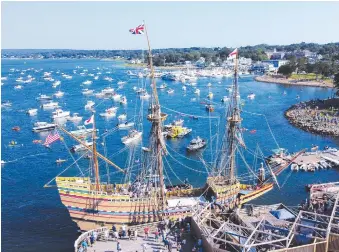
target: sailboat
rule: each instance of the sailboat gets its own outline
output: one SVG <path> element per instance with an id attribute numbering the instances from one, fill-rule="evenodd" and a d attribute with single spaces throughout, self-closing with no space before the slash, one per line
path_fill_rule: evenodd
<path id="1" fill-rule="evenodd" d="M 243 196 L 239 189 L 247 189 L 247 185 L 241 185 L 235 175 L 235 163 L 236 133 L 241 120 L 237 103 L 236 91 L 234 93 L 232 106 L 229 110 L 227 136 L 231 142 L 224 145 L 225 151 L 218 164 L 211 175 L 207 179 L 206 186 L 199 188 L 194 188 L 186 181 L 184 185 L 176 186 L 165 186 L 163 157 L 168 154 L 163 133 L 163 122 L 167 119 L 167 114 L 162 112 L 158 96 L 152 59 L 152 54 L 145 24 L 143 26 L 148 44 L 148 52 L 151 74 L 152 99 L 149 113 L 147 119 L 151 124 L 151 130 L 149 146 L 143 148 L 144 161 L 141 165 L 140 172 L 135 180 L 131 181 L 129 166 L 123 169 L 97 151 L 97 140 L 94 111 L 91 120 L 93 125 L 91 146 L 59 125 L 59 129 L 82 145 L 85 150 L 91 152 L 91 160 L 94 173 L 94 177 L 87 176 L 77 177 L 67 177 L 59 176 L 55 177 L 56 184 L 61 201 L 67 209 L 72 219 L 81 230 L 89 230 L 97 227 L 124 224 L 130 225 L 160 221 L 166 218 L 176 219 L 189 216 L 196 205 L 206 203 L 205 198 L 221 203 L 232 203 L 239 199 L 238 204 L 252 199 L 268 191 L 273 188 L 273 183 L 264 184 L 263 178 L 255 189 L 249 188 L 249 193 Z M 117 184 L 104 181 L 99 173 L 98 159 L 105 161 L 108 165 L 112 166 L 119 172 L 125 175 L 125 183 Z M 234 90 L 237 90 L 237 78 L 235 78 Z M 228 156 L 231 162 L 225 162 Z M 44 186 L 49 188 L 49 182 Z M 234 75 L 237 76 L 237 70 Z"/>

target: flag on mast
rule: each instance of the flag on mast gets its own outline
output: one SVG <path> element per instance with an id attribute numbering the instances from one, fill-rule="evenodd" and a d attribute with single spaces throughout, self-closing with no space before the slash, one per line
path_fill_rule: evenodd
<path id="1" fill-rule="evenodd" d="M 228 55 L 229 59 L 236 59 L 238 53 L 238 49 L 237 48 L 234 50 Z"/>
<path id="2" fill-rule="evenodd" d="M 57 131 L 54 135 L 53 135 L 52 131 L 47 137 L 44 144 L 45 146 L 49 146 L 52 143 L 56 141 L 61 139 L 59 134 L 58 133 Z"/>
<path id="3" fill-rule="evenodd" d="M 141 25 L 140 25 L 135 28 L 129 30 L 132 34 L 136 35 L 140 34 L 144 34 L 144 24 L 143 24 Z"/>
<path id="4" fill-rule="evenodd" d="M 83 123 L 86 125 L 91 124 L 93 124 L 94 119 L 94 115 L 93 115 Z"/>

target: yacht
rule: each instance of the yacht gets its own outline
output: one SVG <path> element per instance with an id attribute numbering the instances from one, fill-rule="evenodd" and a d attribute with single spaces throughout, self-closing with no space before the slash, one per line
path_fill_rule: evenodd
<path id="1" fill-rule="evenodd" d="M 211 87 L 212 85 L 213 84 L 209 83 L 208 82 L 207 87 Z"/>
<path id="2" fill-rule="evenodd" d="M 142 132 L 139 132 L 135 130 L 131 130 L 127 136 L 121 138 L 122 143 L 126 144 L 126 145 L 131 143 L 140 139 L 142 135 Z"/>
<path id="3" fill-rule="evenodd" d="M 141 99 L 149 99 L 150 97 L 150 96 L 147 91 L 142 94 L 140 96 Z"/>
<path id="4" fill-rule="evenodd" d="M 104 80 L 106 80 L 110 82 L 114 81 L 113 80 L 113 78 L 109 77 L 104 77 Z"/>
<path id="5" fill-rule="evenodd" d="M 90 100 L 86 102 L 88 103 L 85 105 L 85 109 L 91 109 L 95 104 L 95 102 L 94 102 Z"/>
<path id="6" fill-rule="evenodd" d="M 54 130 L 57 125 L 53 123 L 41 122 L 37 122 L 33 125 L 36 127 L 33 127 L 32 131 L 35 132 L 40 132 Z"/>
<path id="7" fill-rule="evenodd" d="M 167 88 L 167 84 L 163 83 L 165 84 L 161 84 L 158 88 L 159 89 L 163 89 Z"/>
<path id="8" fill-rule="evenodd" d="M 79 145 L 74 145 L 71 149 L 72 152 L 76 152 L 88 150 L 87 149 L 83 144 L 77 144 Z M 84 144 L 88 147 L 91 147 L 93 144 L 93 142 L 90 142 L 86 140 Z"/>
<path id="9" fill-rule="evenodd" d="M 92 90 L 85 88 L 87 89 L 83 89 L 82 92 L 83 95 L 88 95 L 93 94 L 94 90 Z"/>
<path id="10" fill-rule="evenodd" d="M 182 89 L 184 91 L 186 91 L 187 87 L 186 89 L 186 86 L 183 86 Z"/>
<path id="11" fill-rule="evenodd" d="M 61 109 L 57 109 L 52 113 L 52 117 L 53 119 L 62 118 L 69 117 L 70 115 L 70 111 L 64 111 Z"/>
<path id="12" fill-rule="evenodd" d="M 294 171 L 298 171 L 299 169 L 299 168 L 298 164 L 294 163 L 292 163 L 291 166 L 291 170 Z"/>
<path id="13" fill-rule="evenodd" d="M 58 98 L 63 97 L 64 93 L 65 92 L 63 92 L 59 90 L 60 91 L 58 91 L 53 95 Z"/>
<path id="14" fill-rule="evenodd" d="M 126 113 L 119 115 L 118 118 L 120 120 L 126 120 L 127 118 L 127 117 Z"/>
<path id="15" fill-rule="evenodd" d="M 250 93 L 247 97 L 249 99 L 254 99 L 255 98 L 255 94 L 254 93 Z"/>
<path id="16" fill-rule="evenodd" d="M 77 130 L 73 131 L 70 131 L 71 134 L 77 137 L 81 137 L 80 138 L 84 137 L 89 134 L 93 133 L 93 128 L 87 128 L 83 125 L 77 127 Z M 96 131 L 98 132 L 98 128 Z"/>
<path id="17" fill-rule="evenodd" d="M 99 78 L 99 76 L 94 76 L 94 80 L 98 80 Z"/>
<path id="18" fill-rule="evenodd" d="M 190 151 L 195 151 L 205 147 L 206 146 L 206 142 L 203 138 L 202 140 L 199 136 L 197 138 L 193 139 L 187 147 L 187 150 Z"/>
<path id="19" fill-rule="evenodd" d="M 39 109 L 34 109 L 36 108 L 32 109 L 28 109 L 26 113 L 31 116 L 36 115 L 38 110 Z"/>
<path id="20" fill-rule="evenodd" d="M 21 85 L 17 85 L 13 88 L 17 90 L 19 89 L 22 89 L 22 86 Z"/>
<path id="21" fill-rule="evenodd" d="M 170 88 L 167 92 L 169 94 L 173 94 L 174 92 L 174 90 Z"/>
<path id="22" fill-rule="evenodd" d="M 230 100 L 230 98 L 226 96 L 224 96 L 221 100 L 221 102 L 226 102 Z"/>
<path id="23" fill-rule="evenodd" d="M 134 73 L 133 73 L 129 70 L 128 69 L 127 74 L 128 76 L 133 77 L 137 77 L 138 75 Z"/>
<path id="24" fill-rule="evenodd" d="M 119 85 L 123 85 L 127 83 L 126 81 L 118 81 L 117 84 Z"/>
<path id="25" fill-rule="evenodd" d="M 118 109 L 118 107 L 114 107 L 116 106 L 109 108 L 104 111 L 107 112 L 112 112 L 116 113 L 116 112 Z"/>
<path id="26" fill-rule="evenodd" d="M 52 97 L 51 96 L 47 96 L 47 95 L 42 94 L 36 99 L 42 101 L 48 100 L 52 100 Z"/>
<path id="27" fill-rule="evenodd" d="M 134 122 L 128 122 L 130 123 L 126 122 L 124 123 L 118 124 L 118 128 L 121 129 L 127 129 L 134 126 Z"/>
<path id="28" fill-rule="evenodd" d="M 100 113 L 100 116 L 105 117 L 115 117 L 116 116 L 116 112 L 112 111 L 107 111 L 107 109 L 104 113 Z"/>
<path id="29" fill-rule="evenodd" d="M 82 84 L 87 85 L 89 85 L 93 83 L 93 81 L 89 80 L 85 80 L 87 81 L 82 82 Z"/>
<path id="30" fill-rule="evenodd" d="M 116 93 L 112 95 L 112 99 L 115 101 L 119 101 L 121 99 L 121 95 Z"/>
<path id="31" fill-rule="evenodd" d="M 199 89 L 195 89 L 194 94 L 200 95 L 200 90 Z"/>
<path id="32" fill-rule="evenodd" d="M 108 87 L 106 88 L 104 88 L 101 92 L 101 93 L 106 94 L 113 94 L 114 92 L 114 88 Z"/>
<path id="33" fill-rule="evenodd" d="M 42 108 L 47 109 L 57 108 L 59 106 L 58 103 L 59 102 L 48 102 L 50 103 L 46 103 L 42 105 Z"/>
<path id="34" fill-rule="evenodd" d="M 82 120 L 82 119 L 81 115 L 80 117 L 78 113 L 73 113 L 73 115 L 68 118 L 68 120 L 74 122 L 78 122 Z"/>

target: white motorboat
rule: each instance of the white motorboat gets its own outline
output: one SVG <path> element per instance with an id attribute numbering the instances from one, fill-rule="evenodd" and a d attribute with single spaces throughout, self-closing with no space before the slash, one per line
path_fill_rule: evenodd
<path id="1" fill-rule="evenodd" d="M 126 105 L 127 104 L 127 100 L 126 96 L 122 96 L 124 97 L 121 97 L 120 102 L 120 104 Z"/>
<path id="2" fill-rule="evenodd" d="M 41 122 L 37 122 L 33 125 L 36 127 L 33 127 L 32 131 L 34 132 L 38 132 L 54 130 L 57 125 L 53 123 Z"/>
<path id="3" fill-rule="evenodd" d="M 186 91 L 187 87 L 186 89 L 186 86 L 183 86 L 182 89 L 184 91 Z"/>
<path id="4" fill-rule="evenodd" d="M 127 118 L 127 114 L 125 113 L 118 116 L 119 121 L 120 120 L 126 120 Z"/>
<path id="5" fill-rule="evenodd" d="M 103 113 L 100 113 L 100 116 L 105 117 L 115 117 L 116 116 L 116 112 L 112 111 L 107 111 Z"/>
<path id="6" fill-rule="evenodd" d="M 200 90 L 199 89 L 195 89 L 194 94 L 200 95 Z"/>
<path id="7" fill-rule="evenodd" d="M 88 150 L 87 149 L 83 144 L 77 144 L 79 145 L 74 145 L 71 149 L 71 151 L 76 152 Z M 91 147 L 93 144 L 93 142 L 90 142 L 86 140 L 84 143 L 87 147 Z"/>
<path id="8" fill-rule="evenodd" d="M 42 94 L 36 99 L 42 101 L 48 100 L 52 100 L 52 97 L 51 96 L 47 96 L 47 95 Z"/>
<path id="9" fill-rule="evenodd" d="M 202 140 L 199 136 L 197 138 L 193 139 L 187 147 L 187 150 L 190 151 L 195 151 L 205 147 L 206 146 L 206 142 L 203 138 Z"/>
<path id="10" fill-rule="evenodd" d="M 45 109 L 51 109 L 59 107 L 58 102 L 48 102 L 50 103 L 46 103 L 42 105 L 42 108 Z"/>
<path id="11" fill-rule="evenodd" d="M 123 85 L 127 83 L 126 81 L 118 81 L 117 85 L 118 84 L 119 85 Z"/>
<path id="12" fill-rule="evenodd" d="M 250 94 L 246 97 L 249 99 L 254 99 L 255 98 L 255 94 L 253 93 Z"/>
<path id="13" fill-rule="evenodd" d="M 99 78 L 99 76 L 94 76 L 94 80 L 98 80 Z"/>
<path id="14" fill-rule="evenodd" d="M 61 109 L 57 109 L 52 113 L 52 117 L 53 119 L 62 118 L 69 117 L 70 115 L 70 111 L 64 111 Z"/>
<path id="15" fill-rule="evenodd" d="M 104 80 L 106 80 L 110 82 L 114 81 L 113 80 L 113 78 L 109 77 L 104 77 Z"/>
<path id="16" fill-rule="evenodd" d="M 112 95 L 112 99 L 115 101 L 119 101 L 121 99 L 121 95 L 116 93 Z"/>
<path id="17" fill-rule="evenodd" d="M 106 88 L 104 88 L 101 92 L 101 93 L 106 94 L 113 94 L 114 92 L 114 88 L 108 87 Z"/>
<path id="18" fill-rule="evenodd" d="M 83 95 L 89 95 L 93 94 L 94 90 L 92 90 L 85 88 L 87 89 L 83 89 L 82 92 Z"/>
<path id="19" fill-rule="evenodd" d="M 213 84 L 209 83 L 208 82 L 207 87 L 211 87 L 212 85 Z"/>
<path id="20" fill-rule="evenodd" d="M 1 107 L 7 107 L 8 108 L 12 106 L 12 103 L 8 101 L 4 102 L 2 102 L 1 105 Z"/>
<path id="21" fill-rule="evenodd" d="M 95 102 L 94 102 L 90 100 L 86 102 L 88 103 L 85 105 L 85 109 L 91 109 L 95 104 Z"/>
<path id="22" fill-rule="evenodd" d="M 93 83 L 93 81 L 89 80 L 85 80 L 87 81 L 82 82 L 82 84 L 87 85 L 89 85 Z"/>
<path id="23" fill-rule="evenodd" d="M 26 113 L 31 116 L 36 115 L 38 110 L 39 109 L 32 108 L 34 109 L 28 109 Z"/>
<path id="24" fill-rule="evenodd" d="M 214 96 L 212 92 L 209 92 L 209 94 L 207 96 L 208 99 L 213 99 L 213 95 Z"/>
<path id="25" fill-rule="evenodd" d="M 230 100 L 230 98 L 226 96 L 224 96 L 221 100 L 222 102 L 226 102 Z"/>
<path id="26" fill-rule="evenodd" d="M 330 166 L 325 160 L 321 159 L 319 162 L 320 166 L 322 166 L 324 169 L 329 168 L 330 168 Z"/>
<path id="27" fill-rule="evenodd" d="M 58 91 L 53 95 L 58 98 L 63 97 L 64 93 L 65 92 L 63 92 L 59 90 L 60 91 Z"/>
<path id="28" fill-rule="evenodd" d="M 157 88 L 159 89 L 163 89 L 167 88 L 167 84 L 165 83 L 163 84 L 162 84 Z"/>
<path id="29" fill-rule="evenodd" d="M 134 122 L 128 122 L 130 123 L 126 122 L 124 123 L 118 124 L 118 128 L 121 129 L 126 129 L 130 128 L 134 126 Z"/>
<path id="30" fill-rule="evenodd" d="M 17 90 L 22 89 L 22 85 L 17 85 L 13 88 Z"/>
<path id="31" fill-rule="evenodd" d="M 127 136 L 121 138 L 122 143 L 126 144 L 126 145 L 136 141 L 140 139 L 142 135 L 142 132 L 139 132 L 135 130 L 131 130 Z"/>
<path id="32" fill-rule="evenodd" d="M 139 94 L 143 94 L 147 92 L 146 89 L 140 88 L 135 87 L 135 90 L 134 88 L 132 89 L 136 91 L 135 92 Z"/>
<path id="33" fill-rule="evenodd" d="M 303 164 L 298 168 L 303 171 L 307 171 L 308 169 L 308 165 L 307 164 Z"/>
<path id="34" fill-rule="evenodd" d="M 144 99 L 149 99 L 150 98 L 150 94 L 147 93 L 149 92 L 145 92 L 139 96 L 141 97 L 139 98 Z"/>
<path id="35" fill-rule="evenodd" d="M 53 88 L 55 88 L 61 84 L 61 81 L 55 81 L 52 85 Z"/>
<path id="36" fill-rule="evenodd" d="M 299 169 L 299 168 L 298 164 L 294 163 L 292 163 L 291 166 L 291 170 L 294 171 L 298 171 Z"/>
<path id="37" fill-rule="evenodd" d="M 131 77 L 134 77 L 139 76 L 137 74 L 133 73 L 129 70 L 127 71 L 127 75 Z"/>
<path id="38" fill-rule="evenodd" d="M 83 117 L 79 116 L 79 114 L 77 113 L 73 113 L 73 115 L 72 116 L 68 118 L 68 120 L 73 122 L 77 122 L 81 121 Z"/>
<path id="39" fill-rule="evenodd" d="M 174 89 L 169 88 L 171 89 L 167 90 L 168 95 L 169 94 L 173 94 L 174 93 Z"/>
<path id="40" fill-rule="evenodd" d="M 73 131 L 70 131 L 71 134 L 77 137 L 84 137 L 88 135 L 93 133 L 93 129 L 91 128 L 87 128 L 83 125 L 77 127 L 77 130 Z M 96 131 L 98 132 L 98 128 Z"/>

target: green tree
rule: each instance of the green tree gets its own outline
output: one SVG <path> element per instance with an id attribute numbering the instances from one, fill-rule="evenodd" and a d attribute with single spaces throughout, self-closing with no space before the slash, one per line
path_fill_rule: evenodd
<path id="1" fill-rule="evenodd" d="M 339 95 L 339 72 L 335 74 L 334 77 L 334 85 L 337 90 L 337 95 Z"/>
<path id="2" fill-rule="evenodd" d="M 283 75 L 287 78 L 291 76 L 292 72 L 294 71 L 292 66 L 288 64 L 284 65 L 283 65 L 279 67 L 278 72 L 278 73 Z"/>

